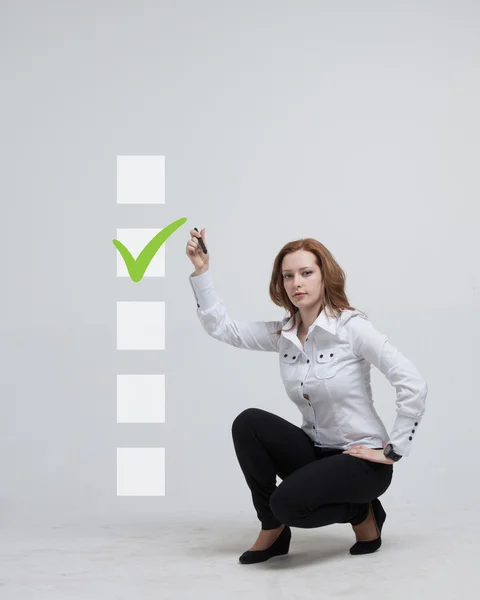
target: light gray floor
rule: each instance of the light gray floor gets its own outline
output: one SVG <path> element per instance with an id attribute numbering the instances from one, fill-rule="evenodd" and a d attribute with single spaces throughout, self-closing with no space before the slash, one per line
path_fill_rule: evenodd
<path id="1" fill-rule="evenodd" d="M 239 555 L 252 545 L 258 534 L 260 524 L 250 515 L 240 515 L 231 521 L 224 517 L 215 520 L 192 516 L 165 520 L 150 517 L 125 523 L 84 519 L 51 527 L 10 527 L 3 530 L 0 545 L 0 599 L 5 600 L 68 600 L 72 599 L 127 600 L 171 600 L 244 598 L 284 600 L 318 598 L 408 600 L 432 597 L 456 600 L 475 597 L 480 589 L 480 511 L 466 508 L 431 510 L 417 508 L 388 510 L 383 532 L 383 545 L 376 553 L 364 556 L 351 556 L 347 551 L 355 540 L 350 525 L 339 524 L 310 530 L 293 528 L 289 555 L 253 565 L 243 565 L 238 562 Z"/>

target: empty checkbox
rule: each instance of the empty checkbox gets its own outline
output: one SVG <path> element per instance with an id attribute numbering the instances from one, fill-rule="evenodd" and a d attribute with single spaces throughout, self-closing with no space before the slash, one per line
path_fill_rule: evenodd
<path id="1" fill-rule="evenodd" d="M 117 303 L 117 350 L 165 350 L 165 302 L 123 301 Z"/>
<path id="2" fill-rule="evenodd" d="M 117 448 L 117 496 L 165 496 L 165 448 Z"/>
<path id="3" fill-rule="evenodd" d="M 165 423 L 165 374 L 117 374 L 117 423 Z"/>
<path id="4" fill-rule="evenodd" d="M 117 204 L 165 204 L 165 156 L 158 155 L 150 156 L 117 156 Z"/>

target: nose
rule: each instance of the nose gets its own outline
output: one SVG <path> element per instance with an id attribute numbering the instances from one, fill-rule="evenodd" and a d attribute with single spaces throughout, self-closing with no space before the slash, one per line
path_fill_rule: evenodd
<path id="1" fill-rule="evenodd" d="M 294 289 L 297 289 L 298 285 L 299 282 L 300 284 L 301 277 L 296 275 L 294 275 L 293 284 Z"/>

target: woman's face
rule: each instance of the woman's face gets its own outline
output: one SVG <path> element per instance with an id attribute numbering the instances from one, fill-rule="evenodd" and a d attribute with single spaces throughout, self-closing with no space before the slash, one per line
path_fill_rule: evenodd
<path id="1" fill-rule="evenodd" d="M 284 286 L 293 304 L 300 308 L 313 305 L 319 301 L 320 297 L 322 277 L 320 268 L 316 262 L 316 256 L 309 251 L 303 250 L 299 250 L 285 256 L 282 263 L 282 274 Z M 304 296 L 295 297 L 296 292 L 303 292 Z"/>

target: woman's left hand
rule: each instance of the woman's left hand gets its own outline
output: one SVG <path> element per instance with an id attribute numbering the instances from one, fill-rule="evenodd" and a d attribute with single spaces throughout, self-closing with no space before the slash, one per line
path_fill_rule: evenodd
<path id="1" fill-rule="evenodd" d="M 383 452 L 383 450 L 374 449 L 360 445 L 356 445 L 358 446 L 353 446 L 343 452 L 351 455 L 360 458 L 374 462 L 388 464 L 393 464 L 395 461 L 386 457 Z M 382 441 L 383 449 L 387 445 L 385 441 Z"/>

